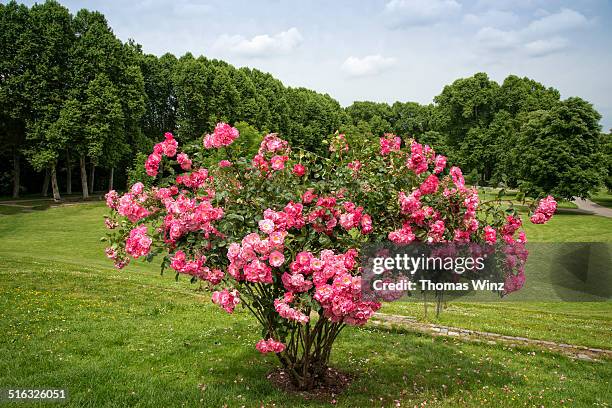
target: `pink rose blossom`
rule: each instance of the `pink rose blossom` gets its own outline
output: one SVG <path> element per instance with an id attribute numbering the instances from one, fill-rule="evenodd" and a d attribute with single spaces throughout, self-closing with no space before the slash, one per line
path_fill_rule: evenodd
<path id="1" fill-rule="evenodd" d="M 550 195 L 540 201 L 537 208 L 533 214 L 530 219 L 532 223 L 537 224 L 543 224 L 547 222 L 551 219 L 555 212 L 557 207 L 557 203 L 553 197 Z"/>
<path id="2" fill-rule="evenodd" d="M 439 181 L 437 177 L 436 176 L 432 174 L 432 175 L 428 176 L 419 188 L 420 192 L 425 195 L 426 194 L 432 194 L 436 192 L 437 192 L 438 188 Z"/>
<path id="3" fill-rule="evenodd" d="M 163 143 L 162 141 L 162 146 L 163 154 L 170 158 L 175 156 L 177 150 L 178 144 L 178 143 L 170 132 L 166 132 L 164 136 L 165 136 L 165 139 Z"/>
<path id="4" fill-rule="evenodd" d="M 232 144 L 235 139 L 239 137 L 239 133 L 237 129 L 225 123 L 222 122 L 217 124 L 213 133 L 211 134 L 207 134 L 204 138 L 204 147 L 207 149 L 216 148 L 220 148 Z"/>
<path id="5" fill-rule="evenodd" d="M 396 136 L 393 134 L 388 133 L 380 138 L 380 154 L 384 156 L 392 152 L 396 152 L 400 150 L 401 142 L 401 138 Z"/>
<path id="6" fill-rule="evenodd" d="M 191 169 L 192 165 L 192 161 L 190 160 L 188 155 L 185 153 L 179 153 L 177 156 L 177 161 L 181 167 L 182 169 L 187 171 Z"/>
<path id="7" fill-rule="evenodd" d="M 154 177 L 157 175 L 161 161 L 162 158 L 160 154 L 156 153 L 151 153 L 153 154 L 149 155 L 145 163 L 145 169 L 148 176 Z"/>
<path id="8" fill-rule="evenodd" d="M 267 234 L 271 234 L 274 231 L 275 227 L 274 222 L 268 219 L 264 219 L 259 221 L 259 229 L 263 232 Z"/>
<path id="9" fill-rule="evenodd" d="M 111 190 L 105 195 L 106 203 L 107 206 L 112 209 L 117 209 L 118 204 L 119 200 L 119 195 L 115 190 Z"/>
<path id="10" fill-rule="evenodd" d="M 465 182 L 461 169 L 458 167 L 451 167 L 450 172 L 453 182 L 455 185 L 459 190 L 463 190 L 465 186 Z"/>
<path id="11" fill-rule="evenodd" d="M 217 291 L 213 292 L 211 299 L 213 303 L 217 304 L 229 313 L 232 314 L 235 308 L 240 302 L 239 294 L 237 290 L 229 291 L 226 288 L 221 291 Z"/>
<path id="12" fill-rule="evenodd" d="M 446 165 L 447 159 L 445 156 L 441 155 L 437 155 L 435 158 L 435 162 L 434 163 L 435 167 L 434 169 L 434 173 L 437 174 L 441 173 L 444 169 Z"/>
<path id="13" fill-rule="evenodd" d="M 306 190 L 302 196 L 302 202 L 305 204 L 309 204 L 314 200 L 318 197 L 317 196 L 312 189 L 308 189 L 310 190 Z"/>
<path id="14" fill-rule="evenodd" d="M 274 251 L 270 253 L 269 258 L 269 262 L 271 266 L 275 267 L 279 267 L 283 264 L 285 260 L 284 256 L 281 252 L 277 251 Z"/>
<path id="15" fill-rule="evenodd" d="M 278 171 L 284 169 L 285 165 L 285 162 L 288 161 L 288 156 L 280 156 L 276 155 L 278 156 L 274 156 L 270 159 L 271 167 L 273 170 Z"/>
<path id="16" fill-rule="evenodd" d="M 147 236 L 147 228 L 144 224 L 131 230 L 128 238 L 126 241 L 126 252 L 136 258 L 143 256 L 145 256 L 149 253 L 152 242 L 151 238 Z"/>
<path id="17" fill-rule="evenodd" d="M 294 175 L 298 176 L 296 177 L 301 177 L 305 175 L 306 171 L 306 169 L 304 165 L 297 163 L 299 164 L 295 164 L 292 171 Z"/>
<path id="18" fill-rule="evenodd" d="M 485 242 L 492 244 L 496 243 L 497 239 L 496 234 L 496 230 L 490 226 L 485 226 L 484 229 Z"/>
<path id="19" fill-rule="evenodd" d="M 347 167 L 353 171 L 353 173 L 358 173 L 362 166 L 362 163 L 358 160 L 356 160 L 349 163 L 348 163 Z"/>
<path id="20" fill-rule="evenodd" d="M 280 353 L 284 351 L 286 347 L 284 344 L 271 338 L 267 340 L 261 340 L 257 342 L 256 347 L 257 350 L 262 353 Z"/>

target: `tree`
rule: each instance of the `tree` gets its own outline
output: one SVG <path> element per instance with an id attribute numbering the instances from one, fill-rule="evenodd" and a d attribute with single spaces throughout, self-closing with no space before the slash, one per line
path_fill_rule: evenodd
<path id="1" fill-rule="evenodd" d="M 531 196 L 549 194 L 570 200 L 574 197 L 588 197 L 591 191 L 600 185 L 605 173 L 604 158 L 601 149 L 601 141 L 599 121 L 601 117 L 593 108 L 591 104 L 579 98 L 573 97 L 558 103 L 552 109 L 534 111 L 527 114 L 520 128 L 517 140 L 512 152 L 512 158 L 514 165 L 514 176 L 523 190 Z"/>
<path id="2" fill-rule="evenodd" d="M 85 125 L 84 129 L 87 145 L 88 155 L 91 159 L 93 170 L 100 159 L 104 158 L 106 163 L 115 165 L 129 148 L 124 137 L 124 115 L 117 89 L 104 74 L 99 74 L 89 85 L 86 92 L 86 99 L 83 110 L 83 117 Z M 93 191 L 94 179 L 92 170 L 91 190 Z"/>
<path id="3" fill-rule="evenodd" d="M 549 109 L 555 105 L 560 99 L 560 95 L 559 91 L 553 88 L 547 88 L 542 84 L 526 77 L 520 78 L 514 75 L 509 75 L 504 81 L 499 90 L 497 97 L 497 106 L 506 111 L 512 116 L 516 116 L 522 112 L 530 112 L 536 110 Z"/>
<path id="4" fill-rule="evenodd" d="M 462 146 L 468 137 L 470 129 L 477 127 L 482 129 L 488 127 L 497 109 L 496 99 L 499 91 L 499 86 L 495 81 L 491 81 L 485 73 L 477 73 L 473 77 L 458 79 L 450 85 L 445 86 L 441 94 L 433 98 L 438 107 L 440 130 L 447 135 L 447 139 L 451 161 L 463 165 L 468 172 L 472 170 L 467 164 L 466 158 L 461 156 Z M 479 134 L 476 130 L 471 132 L 470 137 Z M 463 152 L 468 148 L 464 147 Z"/>
<path id="5" fill-rule="evenodd" d="M 142 73 L 144 86 L 146 97 L 145 108 L 145 112 L 142 119 L 142 128 L 145 136 L 154 140 L 165 132 L 174 132 L 176 128 L 177 99 L 173 81 L 173 75 L 177 68 L 177 60 L 175 56 L 171 54 L 165 54 L 159 58 L 154 55 L 143 55 L 140 61 L 140 69 Z"/>
<path id="6" fill-rule="evenodd" d="M 31 46 L 29 33 L 30 27 L 29 9 L 25 6 L 12 1 L 6 5 L 0 4 L 0 132 L 5 138 L 1 148 L 6 150 L 11 154 L 13 162 L 13 186 L 12 197 L 17 198 L 20 192 L 21 151 L 26 135 L 26 126 L 31 110 L 31 97 L 26 90 L 29 77 L 29 72 L 28 68 L 30 63 L 28 52 Z"/>
<path id="7" fill-rule="evenodd" d="M 137 62 L 142 56 L 140 49 L 130 42 L 123 49 L 124 56 L 121 60 L 124 62 L 117 82 L 112 84 L 117 90 L 123 118 L 123 128 L 113 135 L 113 142 L 108 145 L 104 155 L 102 164 L 109 169 L 110 174 L 109 181 L 109 186 L 113 185 L 114 168 L 121 162 L 130 162 L 129 154 L 149 149 L 152 144 L 151 139 L 146 136 L 142 128 L 142 123 L 146 110 L 146 96 L 144 78 Z"/>
<path id="8" fill-rule="evenodd" d="M 349 120 L 353 125 L 357 125 L 361 122 L 366 122 L 369 124 L 370 130 L 375 136 L 381 136 L 390 129 L 392 129 L 396 118 L 395 113 L 387 103 L 379 103 L 367 101 L 357 101 L 345 109 L 346 113 L 348 116 Z"/>
<path id="9" fill-rule="evenodd" d="M 74 34 L 72 30 L 72 17 L 66 8 L 54 1 L 48 1 L 41 5 L 36 4 L 30 10 L 31 26 L 29 42 L 33 45 L 27 54 L 31 61 L 32 71 L 27 83 L 27 92 L 32 98 L 32 114 L 27 124 L 28 158 L 34 168 L 39 171 L 46 168 L 50 170 L 54 200 L 61 200 L 57 180 L 56 168 L 59 157 L 59 153 L 64 151 L 68 139 L 59 132 L 56 122 L 60 116 L 61 102 L 67 98 L 69 57 L 69 51 L 74 41 Z"/>
<path id="10" fill-rule="evenodd" d="M 417 137 L 426 132 L 438 129 L 436 122 L 436 116 L 437 112 L 435 106 L 431 104 L 427 105 L 421 105 L 415 102 L 395 102 L 392 107 L 394 119 L 393 129 L 396 134 Z"/>
<path id="11" fill-rule="evenodd" d="M 612 132 L 605 134 L 602 133 L 602 140 L 603 152 L 605 160 L 605 164 L 607 171 L 607 173 L 604 180 L 604 184 L 608 191 L 612 191 Z"/>
<path id="12" fill-rule="evenodd" d="M 210 82 L 210 71 L 206 65 L 204 58 L 196 59 L 189 53 L 179 59 L 176 71 L 173 76 L 174 82 L 174 86 L 178 102 L 177 105 L 176 124 L 178 129 L 178 137 L 184 141 L 190 141 L 202 136 L 201 129 L 209 129 L 210 110 L 208 98 L 205 96 L 210 94 L 209 82 Z"/>

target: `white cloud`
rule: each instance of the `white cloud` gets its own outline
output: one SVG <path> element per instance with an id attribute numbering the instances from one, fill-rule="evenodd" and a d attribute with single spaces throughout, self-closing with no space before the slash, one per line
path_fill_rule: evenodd
<path id="1" fill-rule="evenodd" d="M 532 9 L 541 5 L 545 5 L 547 2 L 547 0 L 479 0 L 475 2 L 473 7 L 479 9 L 511 10 L 527 10 Z"/>
<path id="2" fill-rule="evenodd" d="M 457 14 L 461 9 L 461 4 L 454 0 L 390 0 L 385 7 L 385 12 L 388 23 L 391 27 L 414 26 L 426 25 L 444 20 Z"/>
<path id="3" fill-rule="evenodd" d="M 571 30 L 583 27 L 587 25 L 588 21 L 585 16 L 578 12 L 570 9 L 565 8 L 557 12 L 532 21 L 524 30 L 526 34 L 535 35 L 548 35 Z"/>
<path id="4" fill-rule="evenodd" d="M 476 39 L 484 49 L 492 51 L 503 51 L 515 48 L 520 43 L 519 34 L 514 31 L 505 31 L 490 27 L 485 27 L 480 29 L 476 35 Z"/>
<path id="5" fill-rule="evenodd" d="M 178 2 L 173 4 L 173 11 L 174 15 L 182 17 L 191 18 L 200 18 L 205 15 L 209 14 L 213 9 L 211 5 L 205 4 L 186 2 Z"/>
<path id="6" fill-rule="evenodd" d="M 238 55 L 248 57 L 267 57 L 288 54 L 299 46 L 303 41 L 301 34 L 297 28 L 293 27 L 285 31 L 272 35 L 265 34 L 254 36 L 250 40 L 240 35 L 223 35 L 218 38 L 213 47 L 215 49 L 221 52 L 227 52 Z"/>
<path id="7" fill-rule="evenodd" d="M 568 46 L 568 41 L 564 38 L 558 37 L 554 37 L 554 38 L 542 40 L 538 40 L 527 43 L 524 47 L 528 55 L 535 57 L 539 57 L 544 56 L 558 52 L 564 49 Z"/>
<path id="8" fill-rule="evenodd" d="M 502 30 L 488 26 L 480 29 L 474 37 L 484 51 L 502 52 L 519 50 L 528 56 L 539 57 L 558 52 L 568 47 L 569 41 L 560 34 L 582 28 L 588 24 L 588 19 L 583 15 L 573 10 L 565 8 L 557 12 L 535 19 L 522 28 L 511 30 Z"/>
<path id="9" fill-rule="evenodd" d="M 476 26 L 489 26 L 499 28 L 509 28 L 514 27 L 519 23 L 519 19 L 518 15 L 509 11 L 489 10 L 485 12 L 477 14 L 465 14 L 463 18 L 463 23 L 466 24 Z"/>
<path id="10" fill-rule="evenodd" d="M 380 55 L 371 55 L 361 58 L 351 56 L 345 60 L 342 66 L 343 71 L 350 76 L 355 77 L 371 76 L 379 74 L 395 65 L 397 59 L 390 57 L 384 57 Z"/>

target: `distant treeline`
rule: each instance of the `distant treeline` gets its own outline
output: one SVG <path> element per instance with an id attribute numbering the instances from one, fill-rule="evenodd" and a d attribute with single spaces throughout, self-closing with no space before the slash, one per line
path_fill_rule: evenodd
<path id="1" fill-rule="evenodd" d="M 50 184 L 56 199 L 62 192 L 83 191 L 106 190 L 114 184 L 124 189 L 127 169 L 132 166 L 137 153 L 150 150 L 166 131 L 173 131 L 180 143 L 199 139 L 219 121 L 231 123 L 245 122 L 261 132 L 278 132 L 292 144 L 320 153 L 325 152 L 322 139 L 339 129 L 354 138 L 376 138 L 386 132 L 413 137 L 434 146 L 471 174 L 473 182 L 519 186 L 533 193 L 551 192 L 558 196 L 586 195 L 606 178 L 610 154 L 603 151 L 610 138 L 600 134 L 599 115 L 590 104 L 578 98 L 560 101 L 559 92 L 526 78 L 508 77 L 501 86 L 481 73 L 446 86 L 433 104 L 357 102 L 345 109 L 332 97 L 303 88 L 286 87 L 271 75 L 255 69 L 236 68 L 225 62 L 187 54 L 178 58 L 169 53 L 160 57 L 144 54 L 138 44 L 117 39 L 102 14 L 83 9 L 74 15 L 54 0 L 28 8 L 15 2 L 0 6 L 0 112 L 0 195 L 41 192 L 46 195 Z"/>

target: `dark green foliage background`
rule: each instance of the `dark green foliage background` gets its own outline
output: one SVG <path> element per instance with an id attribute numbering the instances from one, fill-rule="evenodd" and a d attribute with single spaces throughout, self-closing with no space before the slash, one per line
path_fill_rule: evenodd
<path id="1" fill-rule="evenodd" d="M 449 156 L 451 163 L 461 166 L 472 183 L 520 188 L 532 197 L 547 194 L 570 199 L 574 196 L 586 197 L 604 184 L 609 187 L 611 161 L 609 136 L 601 133 L 600 116 L 588 102 L 576 97 L 561 101 L 559 92 L 533 80 L 510 75 L 500 85 L 483 73 L 460 79 L 444 87 L 432 104 L 356 102 L 345 108 L 329 95 L 302 88 L 287 87 L 271 75 L 255 69 L 237 68 L 225 62 L 188 53 L 179 58 L 171 54 L 157 56 L 144 53 L 139 45 L 131 41 L 124 43 L 117 39 L 102 13 L 83 9 L 73 15 L 58 2 L 51 0 L 28 8 L 13 1 L 0 6 L 0 195 L 9 195 L 12 188 L 13 162 L 21 158 L 21 192 L 39 191 L 44 171 L 56 167 L 60 189 L 65 190 L 67 172 L 75 172 L 79 157 L 86 157 L 87 165 L 99 167 L 94 185 L 97 190 L 106 190 L 111 167 L 115 169 L 115 188 L 124 189 L 137 152 L 148 152 L 166 131 L 174 132 L 181 145 L 197 140 L 212 130 L 217 122 L 242 123 L 259 133 L 278 132 L 293 145 L 320 154 L 326 153 L 326 145 L 321 141 L 337 130 L 347 133 L 354 147 L 366 138 L 377 138 L 387 131 L 414 138 Z M 76 173 L 71 182 L 81 189 Z"/>

